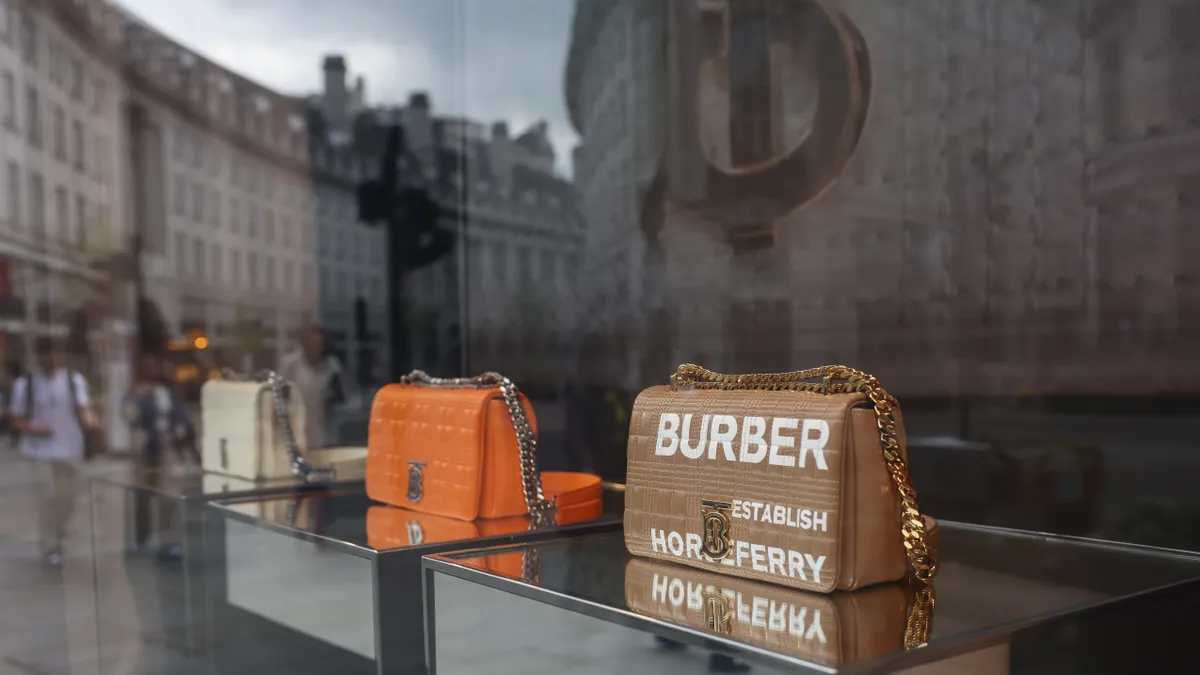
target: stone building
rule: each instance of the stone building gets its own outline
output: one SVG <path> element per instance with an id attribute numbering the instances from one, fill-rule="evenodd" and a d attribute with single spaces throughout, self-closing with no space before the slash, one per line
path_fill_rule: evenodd
<path id="1" fill-rule="evenodd" d="M 125 259 L 132 235 L 127 224 L 127 186 L 123 150 L 127 141 L 121 113 L 124 100 L 120 56 L 120 21 L 115 9 L 103 0 L 5 0 L 0 3 L 0 249 L 0 353 L 7 362 L 29 364 L 34 337 L 44 334 L 67 338 L 74 366 L 84 372 L 111 436 L 110 444 L 119 450 L 127 444 L 116 406 L 106 404 L 124 392 L 133 310 L 129 260 Z"/>
<path id="2" fill-rule="evenodd" d="M 135 221 L 141 234 L 144 288 L 178 338 L 202 337 L 226 364 L 244 368 L 274 365 L 300 325 L 315 319 L 317 284 L 312 180 L 305 103 L 271 90 L 206 59 L 132 16 L 124 15 L 124 39 L 130 102 L 130 134 L 134 161 L 131 172 Z"/>

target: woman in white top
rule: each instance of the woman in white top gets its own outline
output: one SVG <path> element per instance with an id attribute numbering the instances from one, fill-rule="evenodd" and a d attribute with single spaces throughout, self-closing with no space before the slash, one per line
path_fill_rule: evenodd
<path id="1" fill-rule="evenodd" d="M 279 376 L 294 383 L 302 398 L 305 408 L 306 432 L 306 448 L 311 449 L 329 447 L 337 442 L 329 437 L 328 428 L 334 407 L 345 400 L 344 375 L 337 359 L 327 354 L 324 331 L 318 326 L 308 326 L 302 331 L 297 348 L 287 354 L 280 361 Z"/>

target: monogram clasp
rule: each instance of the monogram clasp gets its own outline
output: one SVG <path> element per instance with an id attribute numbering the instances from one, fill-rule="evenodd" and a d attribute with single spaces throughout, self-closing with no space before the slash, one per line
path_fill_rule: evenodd
<path id="1" fill-rule="evenodd" d="M 721 560 L 728 556 L 732 550 L 729 533 L 731 525 L 732 503 L 702 499 L 701 504 L 702 534 L 701 553 L 712 560 Z"/>
<path id="2" fill-rule="evenodd" d="M 419 502 L 423 496 L 423 470 L 425 466 L 424 462 L 411 461 L 409 464 L 408 479 L 408 489 L 406 495 L 407 499 L 414 502 Z"/>

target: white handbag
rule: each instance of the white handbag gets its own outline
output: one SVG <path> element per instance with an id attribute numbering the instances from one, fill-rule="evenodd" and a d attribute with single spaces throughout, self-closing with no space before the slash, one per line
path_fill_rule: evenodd
<path id="1" fill-rule="evenodd" d="M 304 405 L 294 384 L 283 379 L 271 370 L 252 378 L 232 376 L 217 380 L 209 380 L 203 385 L 201 395 L 202 446 L 202 468 L 206 471 L 257 481 L 296 477 L 307 483 L 329 483 L 334 477 L 332 469 L 316 467 L 305 458 Z"/>

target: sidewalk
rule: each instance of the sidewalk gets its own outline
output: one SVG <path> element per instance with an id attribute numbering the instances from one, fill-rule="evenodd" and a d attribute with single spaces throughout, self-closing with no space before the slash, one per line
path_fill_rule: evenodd
<path id="1" fill-rule="evenodd" d="M 77 512 L 69 528 L 63 568 L 50 570 L 41 564 L 37 528 L 36 497 L 33 466 L 13 450 L 0 450 L 0 675 L 48 675 L 97 673 L 99 655 L 96 634 L 97 613 L 95 608 L 92 566 L 91 514 L 87 481 L 81 481 Z M 120 472 L 128 469 L 121 460 L 101 460 L 85 468 L 88 473 Z"/>

